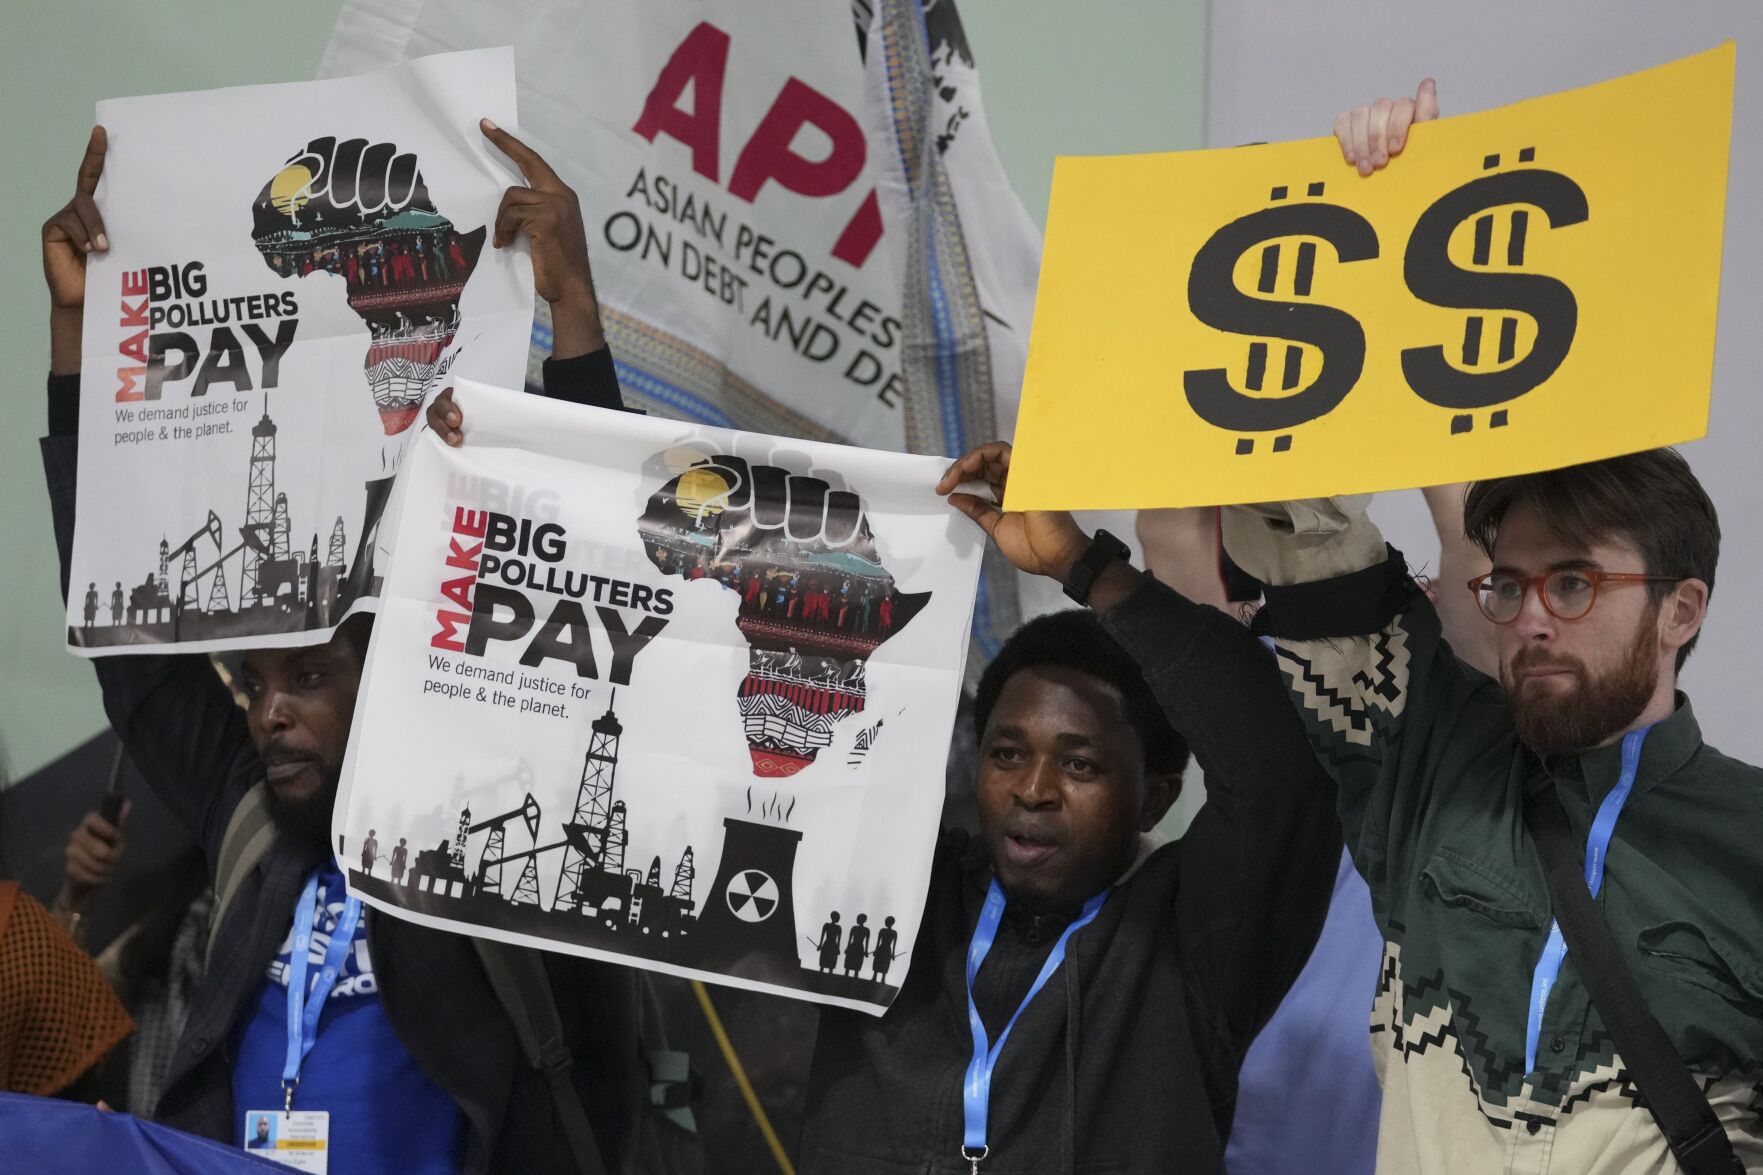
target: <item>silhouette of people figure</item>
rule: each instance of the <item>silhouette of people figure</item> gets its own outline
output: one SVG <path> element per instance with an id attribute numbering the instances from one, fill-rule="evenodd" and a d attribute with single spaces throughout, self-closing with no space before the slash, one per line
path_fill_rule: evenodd
<path id="1" fill-rule="evenodd" d="M 872 957 L 872 977 L 875 982 L 885 982 L 887 972 L 897 953 L 898 933 L 894 928 L 895 918 L 890 916 L 885 919 L 884 926 L 877 932 Z"/>
<path id="2" fill-rule="evenodd" d="M 819 968 L 821 972 L 831 974 L 836 965 L 842 934 L 838 911 L 833 911 L 828 922 L 823 927 L 821 937 L 817 945 L 819 952 Z"/>
<path id="3" fill-rule="evenodd" d="M 121 625 L 124 611 L 124 596 L 120 582 L 116 580 L 110 600 L 112 621 L 112 625 Z"/>
<path id="4" fill-rule="evenodd" d="M 847 977 L 858 978 L 864 959 L 868 954 L 870 932 L 866 924 L 867 918 L 866 914 L 859 914 L 847 937 L 845 952 L 845 973 Z"/>
<path id="5" fill-rule="evenodd" d="M 406 846 L 406 838 L 400 838 L 398 843 L 392 851 L 390 864 L 392 881 L 395 886 L 400 883 L 408 860 L 408 850 Z"/>
<path id="6" fill-rule="evenodd" d="M 361 857 L 363 871 L 371 876 L 373 865 L 378 855 L 378 843 L 376 837 L 376 830 L 371 829 L 362 846 Z"/>
<path id="7" fill-rule="evenodd" d="M 89 582 L 88 590 L 84 599 L 84 627 L 89 628 L 93 627 L 99 604 L 99 597 L 95 587 L 95 582 Z"/>

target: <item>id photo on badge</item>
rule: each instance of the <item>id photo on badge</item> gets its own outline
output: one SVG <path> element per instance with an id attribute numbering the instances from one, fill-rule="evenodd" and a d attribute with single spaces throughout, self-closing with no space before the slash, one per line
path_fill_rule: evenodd
<path id="1" fill-rule="evenodd" d="M 264 1157 L 308 1175 L 328 1175 L 329 1112 L 325 1111 L 252 1110 L 245 1113 L 243 1134 L 245 1149 L 262 1153 Z"/>
<path id="2" fill-rule="evenodd" d="M 261 1149 L 272 1150 L 276 1149 L 277 1127 L 277 1114 L 270 1112 L 260 1112 L 247 1116 L 245 1135 L 247 1149 L 256 1150 Z"/>

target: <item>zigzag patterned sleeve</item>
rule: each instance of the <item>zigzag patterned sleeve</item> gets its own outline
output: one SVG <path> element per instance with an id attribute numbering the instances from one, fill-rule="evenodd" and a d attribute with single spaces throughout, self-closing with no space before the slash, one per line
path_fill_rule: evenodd
<path id="1" fill-rule="evenodd" d="M 1457 659 L 1443 638 L 1439 617 L 1396 550 L 1387 546 L 1361 512 L 1346 511 L 1332 534 L 1326 525 L 1280 534 L 1260 518 L 1238 520 L 1238 535 L 1251 528 L 1250 541 L 1232 546 L 1231 555 L 1268 586 L 1252 629 L 1270 640 L 1314 751 L 1337 784 L 1343 832 L 1358 868 L 1369 884 L 1380 922 L 1424 862 L 1413 861 L 1433 800 L 1463 774 L 1463 767 L 1509 732 L 1495 683 Z"/>

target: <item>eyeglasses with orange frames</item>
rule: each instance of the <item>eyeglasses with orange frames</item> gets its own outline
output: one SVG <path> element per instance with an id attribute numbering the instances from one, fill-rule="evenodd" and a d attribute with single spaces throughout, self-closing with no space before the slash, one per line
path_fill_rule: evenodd
<path id="1" fill-rule="evenodd" d="M 1558 620 L 1571 621 L 1583 618 L 1592 609 L 1602 586 L 1610 584 L 1646 583 L 1680 583 L 1684 577 L 1657 576 L 1637 573 L 1609 572 L 1592 568 L 1565 568 L 1527 577 L 1510 572 L 1497 571 L 1470 580 L 1467 585 L 1487 619 L 1497 624 L 1510 624 L 1518 618 L 1527 592 L 1536 590 L 1546 611 Z"/>
<path id="2" fill-rule="evenodd" d="M 1470 595 L 1474 595 L 1483 615 L 1498 625 L 1511 625 L 1525 605 L 1525 594 L 1535 590 L 1546 612 L 1560 621 L 1575 621 L 1591 611 L 1603 584 L 1679 584 L 1685 580 L 1681 575 L 1643 575 L 1637 572 L 1604 572 L 1598 568 L 1558 568 L 1542 575 L 1519 575 L 1513 572 L 1491 572 L 1468 581 Z"/>

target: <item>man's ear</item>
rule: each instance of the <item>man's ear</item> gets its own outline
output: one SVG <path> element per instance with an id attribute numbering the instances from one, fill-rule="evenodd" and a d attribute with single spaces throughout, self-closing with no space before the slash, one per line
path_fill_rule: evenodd
<path id="1" fill-rule="evenodd" d="M 1181 773 L 1151 773 L 1146 776 L 1145 800 L 1140 813 L 1139 828 L 1141 832 L 1149 832 L 1162 820 L 1181 792 L 1183 777 Z"/>
<path id="2" fill-rule="evenodd" d="M 1688 578 L 1677 583 L 1661 603 L 1659 621 L 1661 642 L 1664 650 L 1674 655 L 1697 634 L 1705 619 L 1710 595 L 1708 585 L 1700 579 Z"/>

